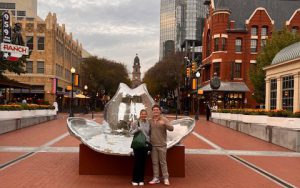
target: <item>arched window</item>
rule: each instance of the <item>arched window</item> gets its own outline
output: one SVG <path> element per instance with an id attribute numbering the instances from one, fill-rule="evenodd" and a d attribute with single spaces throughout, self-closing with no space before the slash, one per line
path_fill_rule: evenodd
<path id="1" fill-rule="evenodd" d="M 252 26 L 251 29 L 251 36 L 257 36 L 258 34 L 258 26 Z"/>
<path id="2" fill-rule="evenodd" d="M 268 26 L 262 26 L 261 31 L 261 36 L 268 36 Z"/>
<path id="3" fill-rule="evenodd" d="M 299 27 L 297 26 L 293 26 L 291 32 L 294 33 L 298 33 L 299 31 Z"/>

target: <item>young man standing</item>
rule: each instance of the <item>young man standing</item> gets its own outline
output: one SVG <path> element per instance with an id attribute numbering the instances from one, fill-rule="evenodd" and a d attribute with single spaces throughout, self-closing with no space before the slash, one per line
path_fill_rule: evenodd
<path id="1" fill-rule="evenodd" d="M 161 168 L 161 169 L 164 180 L 164 184 L 166 185 L 170 185 L 166 158 L 167 150 L 167 130 L 169 131 L 173 131 L 174 127 L 170 124 L 169 120 L 161 115 L 161 110 L 159 106 L 155 104 L 152 108 L 153 117 L 150 121 L 151 128 L 150 135 L 150 139 L 153 147 L 151 153 L 153 169 L 153 176 L 154 178 L 148 183 L 151 184 L 156 184 L 160 183 L 159 176 L 159 163 Z"/>

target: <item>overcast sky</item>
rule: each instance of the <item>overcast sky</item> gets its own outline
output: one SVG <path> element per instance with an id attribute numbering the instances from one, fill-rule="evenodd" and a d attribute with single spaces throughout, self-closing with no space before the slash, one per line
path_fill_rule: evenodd
<path id="1" fill-rule="evenodd" d="M 38 0 L 38 15 L 44 20 L 49 11 L 57 14 L 57 18 L 60 26 L 64 22 L 68 33 L 72 32 L 74 40 L 78 39 L 85 49 L 93 55 L 117 61 L 125 64 L 130 74 L 132 71 L 133 61 L 136 53 L 138 54 L 141 64 L 141 71 L 143 73 L 156 63 L 159 57 L 159 24 L 160 4 L 160 0 Z"/>

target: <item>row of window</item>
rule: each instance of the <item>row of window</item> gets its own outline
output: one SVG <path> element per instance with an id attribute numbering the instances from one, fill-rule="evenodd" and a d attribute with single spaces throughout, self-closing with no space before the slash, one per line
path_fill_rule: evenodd
<path id="1" fill-rule="evenodd" d="M 35 37 L 33 36 L 26 36 L 26 45 L 31 51 L 35 49 L 34 44 Z M 41 36 L 39 37 L 37 37 L 37 45 L 36 49 L 39 50 L 45 50 L 45 37 Z"/>
<path id="2" fill-rule="evenodd" d="M 258 26 L 255 26 L 255 25 L 251 27 L 251 36 L 258 36 Z M 261 36 L 268 36 L 268 26 L 262 26 L 261 31 Z"/>
<path id="3" fill-rule="evenodd" d="M 231 65 L 231 78 L 232 80 L 236 78 L 242 78 L 242 63 L 237 63 L 233 62 Z M 214 62 L 212 65 L 213 69 L 213 73 L 217 73 L 218 76 L 220 76 L 220 72 L 221 70 L 220 66 L 220 62 Z M 205 80 L 209 80 L 210 78 L 210 68 L 206 68 L 205 71 Z M 251 63 L 253 64 L 251 64 L 251 69 L 255 68 L 256 64 Z"/>
<path id="4" fill-rule="evenodd" d="M 214 51 L 226 51 L 227 49 L 226 45 L 227 41 L 227 38 L 215 38 L 214 41 Z M 242 52 L 243 48 L 243 39 L 241 38 L 237 38 L 235 41 L 235 52 Z M 258 40 L 256 39 L 251 39 L 250 44 L 250 48 L 251 52 L 257 52 L 258 48 Z M 266 39 L 261 39 L 261 45 L 262 47 L 266 45 Z M 221 39 L 221 46 L 219 46 L 220 41 Z"/>
<path id="5" fill-rule="evenodd" d="M 44 61 L 37 61 L 36 64 L 36 69 L 35 73 L 33 69 L 34 65 L 33 67 L 34 62 L 32 61 L 28 61 L 26 64 L 26 72 L 29 73 L 33 73 L 44 74 L 45 72 Z"/>
<path id="6" fill-rule="evenodd" d="M 1 2 L 0 5 L 0 9 L 15 9 L 16 7 L 16 3 L 5 3 Z"/>
<path id="7" fill-rule="evenodd" d="M 226 43 L 227 39 L 225 38 L 221 38 L 221 48 L 219 50 L 219 40 L 220 38 L 215 38 L 214 41 L 214 50 L 217 51 L 226 51 L 227 50 L 226 47 Z"/>
<path id="8" fill-rule="evenodd" d="M 232 63 L 231 66 L 231 77 L 232 79 L 237 78 L 242 78 L 242 63 Z M 213 62 L 213 73 L 217 73 L 218 76 L 220 76 L 220 64 L 219 62 L 215 62 L 214 64 Z"/>
<path id="9" fill-rule="evenodd" d="M 70 70 L 67 70 L 69 69 L 63 67 L 62 65 L 56 64 L 56 75 L 60 77 L 63 77 L 63 75 L 65 79 L 70 80 L 71 78 L 71 74 Z"/>
<path id="10" fill-rule="evenodd" d="M 286 110 L 293 111 L 294 95 L 294 77 L 292 76 L 287 76 L 282 78 L 282 109 Z M 276 109 L 277 103 L 277 79 L 271 79 L 270 86 L 271 86 L 270 91 L 270 109 L 272 110 Z"/>

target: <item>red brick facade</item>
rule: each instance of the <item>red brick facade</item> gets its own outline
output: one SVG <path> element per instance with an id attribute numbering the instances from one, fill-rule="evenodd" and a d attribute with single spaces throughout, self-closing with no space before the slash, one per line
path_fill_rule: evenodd
<path id="1" fill-rule="evenodd" d="M 217 10 L 210 4 L 208 16 L 205 21 L 203 36 L 202 66 L 201 75 L 202 75 L 201 86 L 208 84 L 214 73 L 217 72 L 222 82 L 242 82 L 246 84 L 251 91 L 243 93 L 243 106 L 250 107 L 254 107 L 257 105 L 252 95 L 255 94 L 249 76 L 249 70 L 256 66 L 256 58 L 259 52 L 262 48 L 263 43 L 269 38 L 274 30 L 274 23 L 277 21 L 272 19 L 265 8 L 259 7 L 254 11 L 245 22 L 245 29 L 236 29 L 235 24 L 235 20 L 230 20 L 231 11 L 227 10 Z M 286 27 L 289 29 L 297 29 L 299 33 L 300 23 L 300 8 L 294 12 L 294 14 L 289 16 L 291 20 L 286 20 Z M 256 41 L 257 49 L 253 48 Z M 241 44 L 241 46 L 236 46 L 236 42 Z M 251 42 L 253 47 L 251 50 Z M 240 49 L 242 50 L 236 50 L 236 48 Z M 229 107 L 224 105 L 223 107 Z"/>

